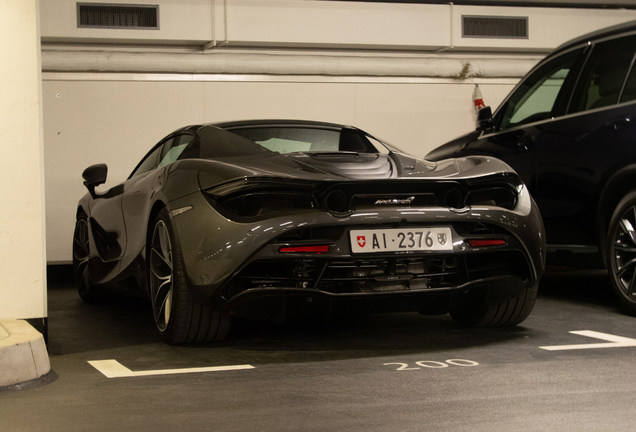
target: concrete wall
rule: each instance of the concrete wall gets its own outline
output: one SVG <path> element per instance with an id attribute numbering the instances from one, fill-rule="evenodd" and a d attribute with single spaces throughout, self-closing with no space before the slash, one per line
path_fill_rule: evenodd
<path id="1" fill-rule="evenodd" d="M 287 46 L 356 48 L 406 48 L 419 50 L 455 47 L 465 49 L 488 49 L 500 51 L 521 50 L 549 50 L 574 36 L 631 19 L 636 19 L 636 10 L 520 7 L 465 6 L 451 4 L 424 4 L 306 0 L 190 0 L 186 2 L 175 0 L 112 0 L 102 3 L 113 4 L 159 5 L 160 24 L 158 29 L 90 29 L 77 27 L 76 0 L 41 0 L 42 35 L 44 42 L 80 42 L 135 43 L 183 45 L 202 45 L 210 41 L 231 46 Z M 461 15 L 503 16 L 529 17 L 529 38 L 523 39 L 461 38 Z"/>
<path id="2" fill-rule="evenodd" d="M 22 319 L 46 317 L 43 165 L 41 147 L 40 65 L 39 61 L 40 51 L 37 6 L 37 0 L 0 0 L 0 58 L 4 59 L 0 71 L 0 116 L 3 134 L 2 155 L 0 159 L 0 237 L 0 319 L 18 318 Z"/>

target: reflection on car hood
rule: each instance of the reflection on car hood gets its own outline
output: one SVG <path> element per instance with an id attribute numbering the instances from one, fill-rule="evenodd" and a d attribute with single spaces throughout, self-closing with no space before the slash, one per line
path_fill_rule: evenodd
<path id="1" fill-rule="evenodd" d="M 224 183 L 251 178 L 280 178 L 292 180 L 319 181 L 349 181 L 390 179 L 423 179 L 438 180 L 449 179 L 456 180 L 489 176 L 501 173 L 513 173 L 512 169 L 500 160 L 490 157 L 475 156 L 432 162 L 420 159 L 407 155 L 394 153 L 390 155 L 361 153 L 342 153 L 306 153 L 274 154 L 264 157 L 260 156 L 221 158 L 210 160 L 192 159 L 179 162 L 185 169 L 187 165 L 198 171 L 199 187 L 204 190 Z M 190 192 L 182 189 L 183 193 Z"/>
<path id="2" fill-rule="evenodd" d="M 334 153 L 293 153 L 283 155 L 279 154 L 264 158 L 254 159 L 245 162 L 242 166 L 251 170 L 260 172 L 261 175 L 281 175 L 296 178 L 309 178 L 317 180 L 343 180 L 347 179 L 356 180 L 390 178 L 449 178 L 478 177 L 484 175 L 490 175 L 494 172 L 507 172 L 512 171 L 506 164 L 497 159 L 489 157 L 471 157 L 445 160 L 438 162 L 432 162 L 401 154 L 394 153 L 390 155 L 348 152 L 336 152 Z"/>
<path id="3" fill-rule="evenodd" d="M 284 156 L 291 159 L 300 166 L 309 171 L 320 172 L 333 175 L 344 178 L 355 179 L 374 179 L 395 177 L 397 172 L 395 164 L 387 155 L 349 152 L 334 152 L 332 153 L 296 153 Z"/>

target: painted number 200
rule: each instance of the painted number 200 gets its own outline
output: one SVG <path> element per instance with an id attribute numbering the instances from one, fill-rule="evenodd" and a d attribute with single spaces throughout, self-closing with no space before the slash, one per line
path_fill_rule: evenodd
<path id="1" fill-rule="evenodd" d="M 386 363 L 383 365 L 400 365 L 396 370 L 400 371 L 409 370 L 419 370 L 421 367 L 426 368 L 444 368 L 449 367 L 449 365 L 466 367 L 471 366 L 477 366 L 480 364 L 474 361 L 462 359 L 449 359 L 444 362 L 430 361 L 418 361 L 414 363 L 420 367 L 409 367 L 408 363 Z"/>

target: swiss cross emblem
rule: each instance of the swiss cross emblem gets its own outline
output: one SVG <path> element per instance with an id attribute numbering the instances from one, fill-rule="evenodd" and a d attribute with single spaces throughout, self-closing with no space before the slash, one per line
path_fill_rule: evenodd
<path id="1" fill-rule="evenodd" d="M 360 247 L 364 247 L 366 243 L 366 241 L 365 236 L 357 236 L 357 242 Z"/>

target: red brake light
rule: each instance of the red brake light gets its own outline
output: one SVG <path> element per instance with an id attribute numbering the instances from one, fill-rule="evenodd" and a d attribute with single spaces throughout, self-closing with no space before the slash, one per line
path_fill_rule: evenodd
<path id="1" fill-rule="evenodd" d="M 466 241 L 468 242 L 468 244 L 472 247 L 479 247 L 488 246 L 505 245 L 507 241 L 500 239 L 470 239 Z"/>
<path id="2" fill-rule="evenodd" d="M 319 254 L 328 252 L 329 248 L 329 245 L 316 245 L 312 246 L 298 246 L 282 247 L 279 249 L 279 253 L 314 253 Z"/>

